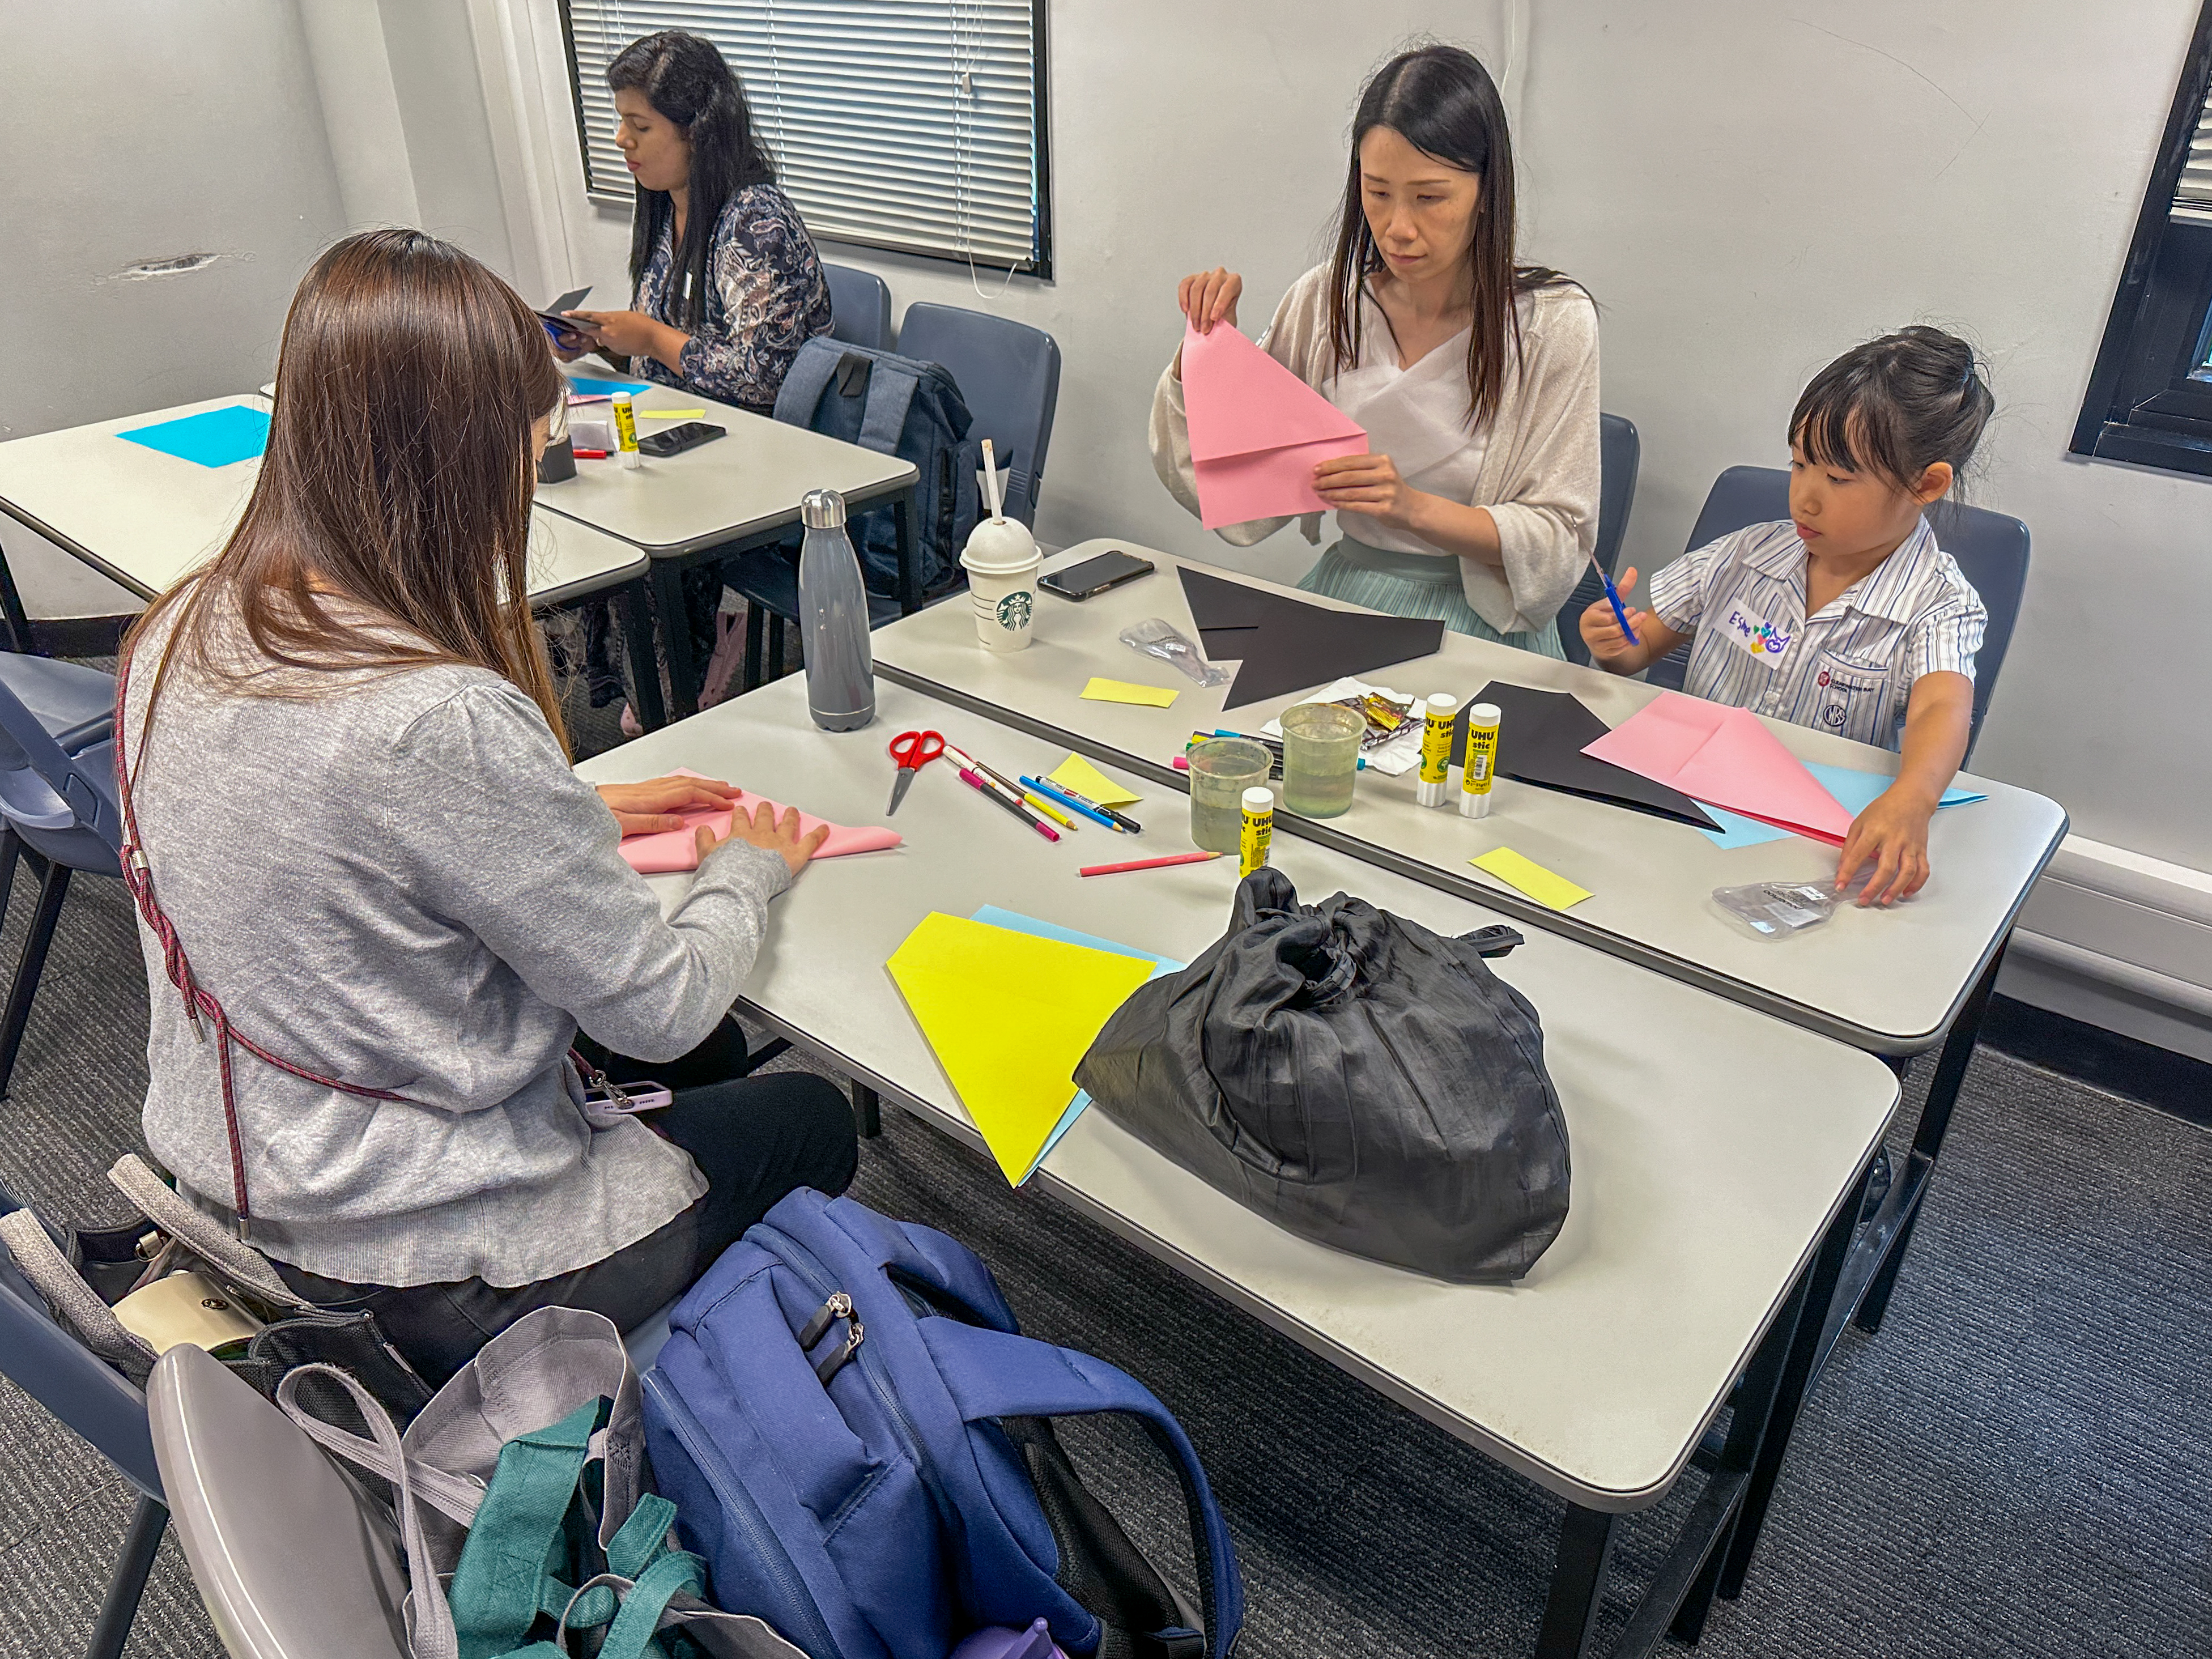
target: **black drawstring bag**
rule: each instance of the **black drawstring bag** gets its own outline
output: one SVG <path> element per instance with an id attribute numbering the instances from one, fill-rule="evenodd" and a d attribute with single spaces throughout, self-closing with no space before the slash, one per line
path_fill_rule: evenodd
<path id="1" fill-rule="evenodd" d="M 1184 971 L 1141 986 L 1109 1021 L 1074 1074 L 1101 1109 L 1154 1148 L 1252 1210 L 1315 1242 L 1459 1283 L 1505 1283 L 1523 1276 L 1559 1233 L 1567 1214 L 1570 1166 L 1565 1122 L 1543 1062 L 1541 1024 L 1531 1004 L 1493 974 L 1485 960 L 1522 942 L 1510 927 L 1449 939 L 1340 892 L 1317 907 L 1302 907 L 1285 875 L 1263 867 L 1239 884 L 1230 932 Z"/>

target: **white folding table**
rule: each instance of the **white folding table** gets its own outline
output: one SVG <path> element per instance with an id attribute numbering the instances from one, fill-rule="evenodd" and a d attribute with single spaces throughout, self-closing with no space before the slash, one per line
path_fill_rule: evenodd
<path id="1" fill-rule="evenodd" d="M 1370 1385 L 1568 1502 L 1539 1654 L 1584 1652 L 1619 1517 L 1662 1498 L 1742 1378 L 1718 1464 L 1617 1653 L 1645 1652 L 1668 1625 L 1693 1636 L 1712 1595 L 1739 1588 L 1814 1358 L 1820 1318 L 1848 1247 L 1869 1162 L 1899 1098 L 1896 1078 L 1873 1056 L 1561 936 L 1536 930 L 1495 968 L 1537 1007 L 1571 1138 L 1574 1186 L 1565 1230 L 1516 1286 L 1457 1286 L 1347 1255 L 1290 1236 L 1154 1153 L 1093 1109 L 1043 1162 L 1036 1183 Z M 1078 865 L 1189 850 L 1184 802 L 1143 781 L 1138 838 L 1091 827 L 1051 845 L 969 791 L 945 763 L 924 768 L 894 819 L 883 818 L 893 771 L 884 744 L 900 731 L 931 727 L 1003 771 L 1050 769 L 1066 747 L 880 682 L 875 724 L 834 736 L 811 726 L 796 676 L 600 756 L 579 769 L 594 781 L 632 781 L 685 766 L 845 823 L 890 823 L 908 839 L 895 851 L 817 862 L 780 899 L 743 1004 L 763 1023 L 839 1070 L 973 1145 L 981 1142 L 883 964 L 928 911 L 968 915 L 988 902 L 1188 961 L 1224 931 L 1237 872 L 1231 860 L 1083 879 Z M 1458 935 L 1498 921 L 1496 912 L 1308 840 L 1279 836 L 1274 860 L 1310 902 L 1341 888 L 1437 931 Z M 690 878 L 653 878 L 672 905 Z"/>
<path id="2" fill-rule="evenodd" d="M 2066 833 L 2067 816 L 2056 802 L 1994 780 L 1961 777 L 1990 799 L 1938 811 L 1930 830 L 1934 878 L 1915 900 L 1887 909 L 1842 907 L 1829 922 L 1792 939 L 1761 939 L 1736 926 L 1709 896 L 1715 888 L 1765 880 L 1832 881 L 1834 850 L 1797 836 L 1728 850 L 1686 824 L 1500 777 L 1486 820 L 1416 806 L 1415 776 L 1362 772 L 1351 811 L 1338 818 L 1312 821 L 1278 808 L 1277 833 L 1328 847 L 1897 1061 L 1943 1044 L 1909 1158 L 1864 1234 L 1827 1321 L 1829 1346 L 1847 1320 L 1877 1329 L 1941 1148 L 2010 929 L 2027 894 Z M 884 677 L 1182 791 L 1188 782 L 1171 765 L 1194 729 L 1254 731 L 1309 690 L 1224 712 L 1232 685 L 1205 690 L 1117 639 L 1129 623 L 1159 616 L 1197 638 L 1176 568 L 1184 564 L 1334 610 L 1360 608 L 1142 547 L 1100 539 L 1072 548 L 1049 563 L 1060 568 L 1118 547 L 1155 562 L 1159 572 L 1078 604 L 1042 593 L 1030 647 L 1003 655 L 980 649 L 966 606 L 939 605 L 875 633 L 875 664 Z M 1639 682 L 1446 631 L 1439 652 L 1364 676 L 1408 696 L 1448 690 L 1465 702 L 1492 680 L 1571 693 L 1615 726 L 1659 694 Z M 1593 891 L 1565 913 L 1552 911 L 1471 866 L 1471 857 L 1504 845 Z M 1893 775 L 1895 755 L 1808 728 L 1769 720 L 1766 726 L 1800 758 Z M 1093 675 L 1174 688 L 1178 696 L 1167 709 L 1085 700 L 1080 693 Z"/>
<path id="3" fill-rule="evenodd" d="M 633 397 L 646 435 L 677 423 L 650 418 L 656 409 L 704 409 L 706 422 L 726 428 L 726 436 L 665 459 L 646 457 L 632 470 L 614 460 L 579 460 L 575 478 L 539 487 L 538 504 L 630 544 L 653 558 L 651 579 L 669 668 L 674 713 L 680 717 L 696 708 L 696 678 L 682 601 L 682 571 L 710 556 L 718 559 L 779 541 L 799 520 L 801 497 L 816 488 L 837 490 L 853 512 L 888 501 L 894 514 L 900 568 L 908 580 L 901 606 L 910 612 L 921 604 L 915 568 L 914 494 L 919 474 L 911 462 L 654 383 Z M 661 722 L 657 675 L 636 684 L 639 720 L 650 729 Z M 571 419 L 596 419 L 592 404 L 572 409 Z M 578 365 L 579 375 L 599 378 L 586 365 Z"/>

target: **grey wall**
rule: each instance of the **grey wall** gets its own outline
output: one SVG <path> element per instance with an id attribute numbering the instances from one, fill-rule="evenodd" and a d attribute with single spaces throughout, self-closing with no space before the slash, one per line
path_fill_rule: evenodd
<path id="1" fill-rule="evenodd" d="M 105 0 L 91 6 L 0 0 L 0 102 L 9 141 L 0 179 L 0 276 L 17 349 L 15 371 L 0 380 L 0 439 L 234 392 L 260 384 L 270 374 L 287 302 L 307 263 L 343 224 L 334 169 L 296 9 L 291 0 Z M 0 533 L 34 615 L 109 614 L 134 607 L 125 594 L 8 522 Z M 216 256 L 201 269 L 137 279 L 125 273 L 143 262 L 201 253 Z"/>

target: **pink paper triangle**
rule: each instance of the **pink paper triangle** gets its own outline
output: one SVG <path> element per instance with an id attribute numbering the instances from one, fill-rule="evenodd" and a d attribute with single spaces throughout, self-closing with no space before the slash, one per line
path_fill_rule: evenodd
<path id="1" fill-rule="evenodd" d="M 631 836 L 620 842 L 621 855 L 640 873 L 650 874 L 694 870 L 697 865 L 696 830 L 702 823 L 712 825 L 718 838 L 727 834 L 733 817 L 733 811 L 698 808 L 683 813 L 683 829 Z M 814 856 L 820 859 L 884 849 L 902 844 L 902 836 L 887 827 L 867 826 L 850 827 L 830 823 L 830 834 Z M 740 801 L 749 814 L 765 803 L 781 817 L 784 805 L 739 790 Z M 799 817 L 802 836 L 827 822 L 801 811 Z M 673 775 L 704 776 L 689 769 L 677 769 Z"/>
<path id="2" fill-rule="evenodd" d="M 1224 323 L 1203 336 L 1187 325 L 1182 359 L 1186 410 L 1194 460 L 1210 461 L 1327 440 L 1365 439 L 1364 428 L 1232 326 Z"/>
<path id="3" fill-rule="evenodd" d="M 1830 844 L 1841 845 L 1850 831 L 1851 815 L 1757 717 L 1749 712 L 1668 691 L 1607 735 L 1585 746 L 1583 752 L 1680 791 L 1692 798 Z"/>

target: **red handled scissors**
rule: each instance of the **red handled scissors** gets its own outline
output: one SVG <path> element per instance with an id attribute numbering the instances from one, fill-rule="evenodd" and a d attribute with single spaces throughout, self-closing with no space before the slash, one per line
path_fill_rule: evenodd
<path id="1" fill-rule="evenodd" d="M 895 814 L 920 768 L 945 753 L 945 743 L 941 734 L 934 730 L 902 732 L 888 744 L 888 753 L 896 761 L 898 769 L 890 794 L 886 816 Z"/>

